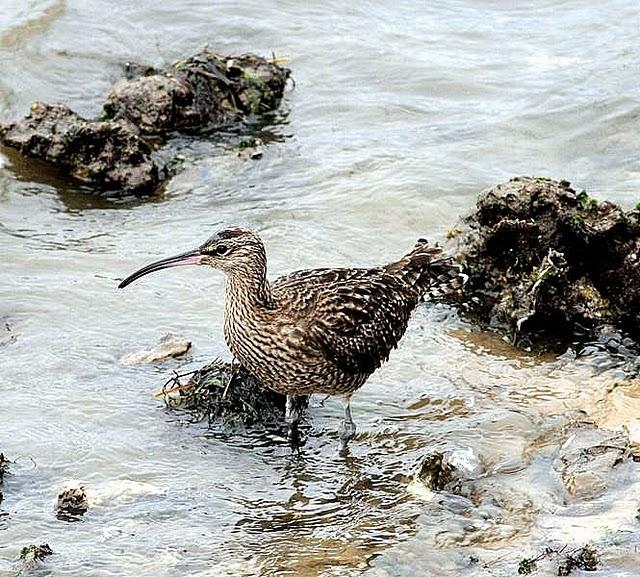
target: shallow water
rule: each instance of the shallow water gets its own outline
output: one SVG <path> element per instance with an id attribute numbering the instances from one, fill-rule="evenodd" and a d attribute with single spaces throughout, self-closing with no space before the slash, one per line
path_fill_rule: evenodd
<path id="1" fill-rule="evenodd" d="M 94 115 L 127 59 L 162 65 L 208 45 L 225 53 L 251 51 L 288 56 L 295 82 L 274 125 L 265 128 L 268 144 L 260 160 L 244 158 L 214 142 L 179 142 L 191 163 L 153 200 L 114 202 L 92 198 L 10 154 L 0 154 L 0 357 L 1 367 L 0 450 L 17 461 L 3 488 L 6 497 L 0 508 L 0 575 L 13 575 L 21 546 L 47 541 L 56 553 L 46 564 L 58 575 L 416 575 L 513 575 L 522 555 L 533 556 L 545 545 L 579 547 L 590 540 L 607 545 L 602 575 L 637 575 L 639 478 L 632 464 L 622 468 L 608 492 L 588 502 L 566 499 L 553 464 L 568 416 L 581 409 L 606 426 L 637 424 L 637 380 L 615 389 L 627 361 L 602 355 L 535 359 L 467 325 L 445 307 L 424 307 L 417 312 L 399 350 L 355 397 L 352 410 L 360 431 L 347 459 L 337 456 L 338 404 L 315 400 L 308 416 L 308 440 L 300 456 L 270 436 L 207 429 L 166 411 L 152 395 L 175 367 L 195 367 L 226 353 L 222 337 L 223 277 L 202 269 L 166 271 L 117 292 L 117 280 L 149 260 L 189 249 L 222 224 L 247 223 L 259 229 L 267 245 L 272 275 L 311 266 L 376 264 L 397 257 L 420 235 L 440 241 L 481 189 L 519 173 L 570 179 L 576 186 L 630 207 L 638 203 L 639 64 L 636 47 L 640 16 L 634 0 L 616 0 L 585 8 L 585 2 L 537 0 L 520 9 L 501 2 L 461 0 L 419 7 L 411 2 L 216 2 L 181 0 L 167 4 L 56 0 L 4 0 L 0 14 L 0 115 L 4 120 L 21 116 L 34 99 L 66 103 L 83 114 Z M 477 500 L 425 493 L 411 478 L 422 456 L 443 449 L 451 450 L 478 476 Z M 120 357 L 151 345 L 168 332 L 184 334 L 195 343 L 187 359 L 156 366 L 123 367 Z M 59 487 L 73 477 L 104 496 L 78 524 L 56 520 L 52 505 Z"/>

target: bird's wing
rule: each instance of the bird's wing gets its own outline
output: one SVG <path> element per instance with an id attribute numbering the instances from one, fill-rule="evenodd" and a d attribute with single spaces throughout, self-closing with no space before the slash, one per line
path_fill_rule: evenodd
<path id="1" fill-rule="evenodd" d="M 405 332 L 410 314 L 418 302 L 420 295 L 410 289 L 397 275 L 389 274 L 383 267 L 372 269 L 322 269 L 297 272 L 278 279 L 272 285 L 273 295 L 288 308 L 288 316 L 296 320 L 305 341 L 305 346 L 314 348 L 333 361 L 340 369 L 353 374 L 370 374 L 384 362 Z"/>

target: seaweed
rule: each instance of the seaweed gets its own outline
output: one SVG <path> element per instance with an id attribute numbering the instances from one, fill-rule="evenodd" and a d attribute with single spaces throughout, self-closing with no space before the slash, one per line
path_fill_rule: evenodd
<path id="1" fill-rule="evenodd" d="M 558 576 L 567 576 L 575 569 L 580 569 L 586 571 L 596 571 L 599 564 L 599 556 L 596 549 L 588 545 L 587 545 L 567 555 L 564 561 L 558 566 Z"/>
<path id="2" fill-rule="evenodd" d="M 217 421 L 227 425 L 236 426 L 274 425 L 280 422 L 284 416 L 286 400 L 285 396 L 263 386 L 241 366 L 224 362 L 220 360 L 215 360 L 198 370 L 181 374 L 175 373 L 173 377 L 166 382 L 158 396 L 162 396 L 169 409 L 180 409 L 190 412 L 193 421 L 207 420 L 210 426 Z M 307 404 L 307 397 L 295 397 L 304 409 Z"/>
<path id="3" fill-rule="evenodd" d="M 534 557 L 524 558 L 519 561 L 517 571 L 518 575 L 528 575 L 537 571 L 539 562 L 545 559 L 553 561 L 557 564 L 556 570 L 558 576 L 563 577 L 570 575 L 573 570 L 578 569 L 586 571 L 596 571 L 600 563 L 599 555 L 596 549 L 589 544 L 565 554 L 567 547 L 566 545 L 559 549 L 547 546 L 540 554 Z"/>

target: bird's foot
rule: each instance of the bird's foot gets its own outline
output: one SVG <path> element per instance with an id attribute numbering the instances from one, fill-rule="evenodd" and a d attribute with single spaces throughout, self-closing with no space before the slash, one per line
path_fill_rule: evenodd
<path id="1" fill-rule="evenodd" d="M 355 436 L 356 432 L 356 424 L 352 421 L 343 421 L 339 428 L 340 449 L 345 450 L 350 440 Z"/>
<path id="2" fill-rule="evenodd" d="M 301 447 L 301 439 L 300 430 L 298 425 L 298 421 L 288 422 L 287 435 L 287 439 L 292 449 L 297 450 Z"/>

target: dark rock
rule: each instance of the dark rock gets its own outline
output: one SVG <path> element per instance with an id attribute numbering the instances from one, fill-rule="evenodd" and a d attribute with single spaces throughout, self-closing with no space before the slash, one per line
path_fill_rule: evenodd
<path id="1" fill-rule="evenodd" d="M 474 319 L 507 332 L 516 343 L 525 344 L 544 336 L 565 340 L 577 337 L 585 339 L 593 338 L 613 327 L 640 338 L 640 212 L 626 211 L 609 202 L 597 202 L 584 192 L 578 193 L 567 183 L 538 178 L 516 178 L 481 193 L 475 209 L 454 232 L 459 255 L 470 278 L 465 288 L 467 310 Z"/>
<path id="2" fill-rule="evenodd" d="M 131 130 L 119 123 L 108 121 L 89 121 L 81 117 L 64 105 L 53 105 L 34 103 L 29 114 L 22 120 L 0 127 L 0 142 L 19 151 L 24 155 L 44 160 L 57 166 L 77 180 L 106 190 L 119 191 L 140 195 L 153 191 L 160 183 L 160 172 L 152 159 L 150 147 Z"/>
<path id="3" fill-rule="evenodd" d="M 37 545 L 33 544 L 22 548 L 20 555 L 20 559 L 21 565 L 17 575 L 23 575 L 41 563 L 47 557 L 54 553 L 48 544 Z"/>
<path id="4" fill-rule="evenodd" d="M 217 360 L 190 374 L 188 381 L 183 383 L 178 375 L 166 383 L 162 393 L 168 407 L 184 409 L 192 413 L 195 420 L 208 419 L 209 423 L 216 421 L 229 425 L 273 425 L 282 421 L 285 411 L 286 397 L 265 387 L 238 365 L 233 365 Z M 302 408 L 307 406 L 307 397 L 296 397 Z"/>
<path id="5" fill-rule="evenodd" d="M 64 486 L 58 495 L 56 507 L 56 515 L 58 519 L 68 521 L 76 521 L 89 509 L 89 502 L 84 484 L 80 482 L 74 482 Z"/>
<path id="6" fill-rule="evenodd" d="M 450 463 L 446 453 L 434 452 L 426 456 L 421 463 L 416 478 L 433 491 L 440 491 L 446 488 L 454 492 L 459 489 L 460 481 L 457 468 Z"/>
<path id="7" fill-rule="evenodd" d="M 230 57 L 205 50 L 187 59 L 175 62 L 165 71 L 128 63 L 125 67 L 126 78 L 115 86 L 103 108 L 102 118 L 95 120 L 84 119 L 65 106 L 34 103 L 29 114 L 23 119 L 0 127 L 0 143 L 17 150 L 26 156 L 44 160 L 83 183 L 102 190 L 141 195 L 153 192 L 177 164 L 168 159 L 166 167 L 159 168 L 152 157 L 152 144 L 157 147 L 163 143 L 162 138 L 175 131 L 210 131 L 275 109 L 280 104 L 290 71 L 271 61 L 252 54 Z M 141 139 L 140 133 L 149 137 L 148 141 Z"/>
<path id="8" fill-rule="evenodd" d="M 2 484 L 4 477 L 4 475 L 8 473 L 9 469 L 9 465 L 10 461 L 5 457 L 3 453 L 0 453 L 0 484 Z"/>
<path id="9" fill-rule="evenodd" d="M 0 453 L 0 485 L 2 485 L 4 477 L 9 471 L 9 465 L 10 461 L 5 457 L 3 453 Z M 4 497 L 2 492 L 0 489 L 0 504 Z"/>
<path id="10" fill-rule="evenodd" d="M 212 129 L 249 116 L 275 110 L 281 101 L 290 71 L 252 53 L 232 58 L 205 50 L 187 59 L 175 62 L 165 71 L 146 71 L 144 75 L 124 80 L 116 85 L 104 105 L 105 118 L 124 120 L 134 125 L 145 134 L 161 135 L 172 131 Z"/>

